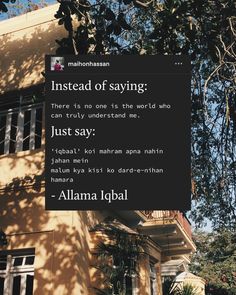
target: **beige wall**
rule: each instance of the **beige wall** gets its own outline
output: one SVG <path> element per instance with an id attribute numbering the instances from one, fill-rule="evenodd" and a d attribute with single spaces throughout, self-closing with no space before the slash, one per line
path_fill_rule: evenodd
<path id="1" fill-rule="evenodd" d="M 55 39 L 59 39 L 68 36 L 63 26 L 57 24 L 58 20 L 54 19 L 54 15 L 58 7 L 57 4 L 35 11 L 1 22 L 0 31 L 0 94 L 6 91 L 18 89 L 34 85 L 43 81 L 43 77 L 41 73 L 44 69 L 44 54 L 55 54 L 56 44 Z"/>
<path id="2" fill-rule="evenodd" d="M 48 294 L 65 295 L 86 295 L 92 293 L 90 280 L 91 246 L 89 228 L 101 221 L 104 217 L 98 212 L 86 211 L 72 212 L 74 211 L 45 211 L 44 206 L 44 181 L 43 177 L 44 159 L 44 154 L 43 150 L 38 150 L 31 152 L 27 151 L 9 155 L 4 155 L 0 157 L 0 190 L 0 224 L 8 236 L 9 246 L 5 249 L 9 250 L 29 248 L 35 248 L 36 255 L 35 266 L 34 295 Z"/>
<path id="3" fill-rule="evenodd" d="M 9 244 L 6 250 L 11 250 L 29 248 L 34 248 L 36 256 L 35 267 L 34 294 L 38 295 L 46 294 L 65 295 L 92 294 L 90 279 L 91 252 L 89 228 L 100 222 L 103 217 L 98 212 L 86 211 L 80 211 L 76 212 L 68 211 L 45 211 L 44 206 L 44 186 L 37 183 L 36 188 L 9 190 L 0 193 L 1 225 L 8 237 Z"/>

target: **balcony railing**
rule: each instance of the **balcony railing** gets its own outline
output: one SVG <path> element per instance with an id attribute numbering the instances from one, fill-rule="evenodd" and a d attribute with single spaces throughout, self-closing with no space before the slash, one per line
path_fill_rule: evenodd
<path id="1" fill-rule="evenodd" d="M 184 214 L 179 211 L 173 210 L 151 210 L 147 211 L 140 211 L 150 220 L 162 220 L 164 224 L 171 219 L 175 219 L 184 230 L 189 237 L 192 238 L 192 232 L 191 225 L 187 218 L 184 215 Z"/>

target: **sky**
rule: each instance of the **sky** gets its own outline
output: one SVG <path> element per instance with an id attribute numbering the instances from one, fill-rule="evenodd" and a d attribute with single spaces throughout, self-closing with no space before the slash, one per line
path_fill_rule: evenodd
<path id="1" fill-rule="evenodd" d="M 5 3 L 8 9 L 8 12 L 6 13 L 0 13 L 0 21 L 8 19 L 25 13 L 31 11 L 39 9 L 49 5 L 54 4 L 58 1 L 55 0 L 16 0 L 16 2 L 14 3 L 8 2 L 10 3 Z"/>

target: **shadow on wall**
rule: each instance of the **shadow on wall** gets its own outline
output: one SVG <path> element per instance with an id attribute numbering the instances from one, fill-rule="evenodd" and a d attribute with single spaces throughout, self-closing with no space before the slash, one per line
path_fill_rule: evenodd
<path id="1" fill-rule="evenodd" d="M 46 211 L 44 203 L 45 195 L 44 172 L 44 152 L 35 150 L 28 153 L 22 153 L 0 157 L 0 225 L 8 236 L 9 242 L 7 249 L 14 249 L 35 248 L 35 268 L 34 295 L 47 295 L 51 294 L 62 295 L 84 295 L 93 294 L 93 290 L 90 285 L 90 270 L 91 262 L 89 226 L 97 222 L 99 212 L 91 211 Z M 5 57 L 0 62 L 0 93 L 27 87 L 42 82 L 43 77 L 40 73 L 44 70 L 44 53 L 52 54 L 56 52 L 57 45 L 55 39 L 62 38 L 68 34 L 62 26 L 58 26 L 57 22 L 50 23 L 10 34 L 0 36 L 0 55 Z"/>
<path id="2" fill-rule="evenodd" d="M 58 25 L 55 21 L 35 27 L 22 30 L 11 34 L 7 34 L 0 37 L 0 55 L 5 57 L 0 62 L 0 92 L 4 92 L 16 89 L 20 89 L 37 84 L 43 81 L 43 77 L 41 73 L 44 69 L 44 54 L 54 54 L 58 46 L 55 40 L 56 38 L 66 36 L 67 34 L 63 27 Z"/>
<path id="3" fill-rule="evenodd" d="M 4 155 L 0 156 L 0 190 L 5 189 L 12 183 L 12 186 L 16 186 L 16 182 L 21 182 L 23 186 L 28 180 L 24 177 L 31 178 L 36 177 L 43 174 L 44 168 L 44 151 L 41 149 L 37 149 L 32 151 L 26 151 Z M 17 176 L 17 179 L 14 177 Z"/>
<path id="4" fill-rule="evenodd" d="M 62 211 L 46 211 L 44 208 L 44 173 L 33 177 L 27 176 L 23 178 L 14 178 L 0 193 L 0 217 L 1 225 L 8 236 L 9 241 L 8 250 L 12 249 L 35 248 L 35 268 L 34 295 L 47 295 L 51 294 L 62 295 L 83 295 L 94 294 L 90 284 L 90 275 L 91 261 L 90 244 L 89 225 L 96 222 L 96 211 L 78 211 L 74 212 Z"/>

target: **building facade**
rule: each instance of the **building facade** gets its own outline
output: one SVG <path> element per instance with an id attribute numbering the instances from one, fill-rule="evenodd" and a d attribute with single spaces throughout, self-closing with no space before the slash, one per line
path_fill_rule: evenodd
<path id="1" fill-rule="evenodd" d="M 57 23 L 53 16 L 57 8 L 57 4 L 12 19 L 1 22 L 0 33 L 0 139 L 0 227 L 6 235 L 7 244 L 0 245 L 0 295 L 43 295 L 94 295 L 105 286 L 103 273 L 99 268 L 99 260 L 96 254 L 98 243 L 112 244 L 113 240 L 111 232 L 115 230 L 121 235 L 146 238 L 136 262 L 136 272 L 131 276 L 124 277 L 124 287 L 126 295 L 162 295 L 162 279 L 172 273 L 176 274 L 185 270 L 191 255 L 196 249 L 192 239 L 190 223 L 182 213 L 177 211 L 45 211 L 44 206 L 45 200 L 44 191 L 45 187 L 44 178 L 44 97 L 43 82 L 44 58 L 45 53 L 51 54 L 55 53 L 56 46 L 55 39 L 62 38 L 67 34 Z M 106 261 L 115 267 L 115 259 Z"/>

